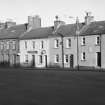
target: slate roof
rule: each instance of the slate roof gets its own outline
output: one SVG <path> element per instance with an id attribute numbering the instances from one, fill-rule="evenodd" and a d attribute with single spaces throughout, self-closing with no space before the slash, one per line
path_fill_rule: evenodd
<path id="1" fill-rule="evenodd" d="M 97 21 L 90 23 L 90 24 L 83 27 L 81 31 L 80 35 L 94 35 L 105 34 L 105 21 Z"/>
<path id="2" fill-rule="evenodd" d="M 18 25 L 5 29 L 1 29 L 0 32 L 0 39 L 12 39 L 16 38 L 25 39 L 32 39 L 37 38 L 35 39 L 42 38 L 46 38 L 51 36 L 52 37 L 59 36 L 59 33 L 63 35 L 64 37 L 75 36 L 76 34 L 77 25 L 76 24 L 72 24 L 64 25 L 59 28 L 58 29 L 55 35 L 54 31 L 54 27 L 45 27 L 41 28 L 33 29 L 29 31 L 26 31 L 26 26 L 23 24 L 20 25 Z M 83 24 L 85 23 L 79 23 L 80 35 L 94 35 L 101 34 L 105 34 L 105 21 L 96 21 L 91 23 L 88 25 Z"/>
<path id="3" fill-rule="evenodd" d="M 77 27 L 76 24 L 67 24 L 69 25 L 64 25 L 59 28 L 58 29 L 56 33 L 55 34 L 54 32 L 54 28 L 52 27 L 46 27 L 34 29 L 29 31 L 30 32 L 25 32 L 24 34 L 20 36 L 20 39 L 32 39 L 37 38 L 35 39 L 42 38 L 52 37 L 61 36 L 58 34 L 57 33 L 59 33 L 66 37 L 67 36 L 72 36 L 76 35 L 76 31 Z M 84 24 L 82 23 L 80 23 L 79 26 L 80 30 L 82 28 Z"/>
<path id="4" fill-rule="evenodd" d="M 37 38 L 35 39 L 42 38 L 46 38 L 51 35 L 52 35 L 53 31 L 54 28 L 52 27 L 42 27 L 44 28 L 39 28 L 30 30 L 29 32 L 25 32 L 24 34 L 20 36 L 20 39 L 32 39 Z"/>
<path id="5" fill-rule="evenodd" d="M 69 25 L 64 25 L 60 27 L 57 31 L 57 33 L 59 33 L 66 37 L 73 36 L 77 35 L 76 34 L 77 26 L 77 24 L 67 24 Z M 81 29 L 84 25 L 84 23 L 79 23 L 78 27 L 79 25 L 79 30 L 81 30 Z"/>
<path id="6" fill-rule="evenodd" d="M 14 39 L 19 38 L 20 35 L 26 31 L 26 28 L 24 24 L 22 24 L 20 25 L 12 26 L 12 27 L 5 29 L 1 29 L 0 32 L 0 39 Z"/>

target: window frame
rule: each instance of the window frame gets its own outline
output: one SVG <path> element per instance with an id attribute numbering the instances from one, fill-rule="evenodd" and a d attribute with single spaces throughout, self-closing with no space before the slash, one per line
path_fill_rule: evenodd
<path id="1" fill-rule="evenodd" d="M 59 63 L 59 54 L 56 54 L 55 57 L 55 63 Z"/>
<path id="2" fill-rule="evenodd" d="M 54 39 L 54 48 L 59 48 L 59 39 Z"/>
<path id="3" fill-rule="evenodd" d="M 12 49 L 16 49 L 16 41 L 12 41 L 11 45 L 12 43 Z"/>
<path id="4" fill-rule="evenodd" d="M 69 62 L 69 56 L 70 55 L 66 54 L 64 56 L 64 62 L 67 63 Z"/>
<path id="5" fill-rule="evenodd" d="M 100 45 L 100 36 L 97 36 L 96 39 L 96 45 Z"/>
<path id="6" fill-rule="evenodd" d="M 86 45 L 86 38 L 84 37 L 82 37 L 81 41 L 81 45 L 84 46 Z"/>
<path id="7" fill-rule="evenodd" d="M 36 42 L 34 41 L 32 41 L 32 45 L 34 50 L 36 47 L 35 48 Z"/>
<path id="8" fill-rule="evenodd" d="M 28 63 L 29 62 L 28 57 L 28 55 L 25 55 L 25 63 Z"/>
<path id="9" fill-rule="evenodd" d="M 66 48 L 71 48 L 71 38 L 68 38 L 66 41 Z"/>
<path id="10" fill-rule="evenodd" d="M 87 53 L 83 52 L 81 54 L 81 61 L 85 61 L 86 59 L 86 54 Z"/>
<path id="11" fill-rule="evenodd" d="M 44 41 L 41 41 L 41 47 L 43 50 L 44 46 Z"/>
<path id="12" fill-rule="evenodd" d="M 27 41 L 24 42 L 25 46 L 25 49 L 27 49 Z"/>
<path id="13" fill-rule="evenodd" d="M 39 55 L 39 64 L 42 64 L 43 62 L 43 56 L 41 55 Z"/>

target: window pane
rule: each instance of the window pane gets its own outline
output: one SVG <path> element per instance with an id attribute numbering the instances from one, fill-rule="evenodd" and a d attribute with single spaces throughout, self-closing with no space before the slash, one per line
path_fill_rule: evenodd
<path id="1" fill-rule="evenodd" d="M 39 55 L 39 63 L 43 63 L 42 55 Z"/>
<path id="2" fill-rule="evenodd" d="M 35 49 L 35 41 L 31 42 L 33 43 L 33 49 Z"/>
<path id="3" fill-rule="evenodd" d="M 71 46 L 71 39 L 67 39 L 66 45 L 67 43 L 67 48 L 70 48 Z"/>
<path id="4" fill-rule="evenodd" d="M 59 47 L 59 41 L 60 40 L 56 39 L 54 41 L 54 47 L 57 48 Z"/>
<path id="5" fill-rule="evenodd" d="M 58 63 L 59 61 L 59 55 L 57 55 L 59 54 L 55 55 L 55 62 Z"/>

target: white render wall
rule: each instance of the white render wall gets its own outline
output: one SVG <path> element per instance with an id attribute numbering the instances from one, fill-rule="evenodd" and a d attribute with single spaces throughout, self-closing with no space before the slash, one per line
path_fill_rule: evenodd
<path id="1" fill-rule="evenodd" d="M 19 52 L 20 58 L 20 64 L 23 66 L 31 66 L 32 60 L 32 55 L 35 55 L 35 67 L 45 67 L 46 63 L 45 65 L 45 55 L 47 55 L 47 66 L 49 63 L 49 43 L 48 39 L 42 38 L 44 39 L 34 39 L 20 40 L 20 44 L 19 42 L 20 46 L 20 54 Z M 39 55 L 42 55 L 43 59 L 43 63 L 39 63 Z M 44 43 L 44 46 L 42 50 L 41 45 L 41 41 L 45 42 Z M 35 41 L 35 49 L 33 49 L 33 43 L 31 42 Z M 26 60 L 26 55 L 28 55 L 28 63 L 24 60 Z M 25 40 L 27 43 L 27 50 L 25 47 Z M 29 53 L 29 51 L 32 52 L 33 51 L 37 51 L 37 53 Z M 45 51 L 45 54 L 41 54 L 42 51 Z"/>
<path id="2" fill-rule="evenodd" d="M 97 67 L 97 54 L 96 56 L 97 52 L 100 52 L 100 45 L 96 45 L 96 38 L 100 35 L 87 35 L 89 36 L 80 36 L 79 39 L 79 64 L 80 66 L 84 66 Z M 81 61 L 81 53 L 85 52 L 86 57 L 85 55 L 86 60 L 85 58 L 84 62 L 82 59 Z M 85 45 L 81 45 L 81 39 L 84 37 L 85 37 Z"/>

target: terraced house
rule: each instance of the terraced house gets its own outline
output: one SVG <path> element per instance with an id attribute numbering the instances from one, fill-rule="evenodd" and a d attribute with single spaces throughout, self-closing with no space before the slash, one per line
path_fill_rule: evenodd
<path id="1" fill-rule="evenodd" d="M 80 40 L 79 48 L 80 58 L 80 62 L 79 62 L 81 66 L 88 66 L 93 67 L 91 66 L 96 67 L 105 68 L 105 21 L 93 21 L 95 22 L 91 22 L 91 23 L 86 25 L 83 29 L 82 33 L 81 33 L 80 37 L 79 41 Z"/>
<path id="2" fill-rule="evenodd" d="M 17 64 L 19 64 L 20 60 L 19 61 L 20 58 L 18 54 L 19 50 L 19 38 L 18 40 L 20 34 L 26 31 L 25 25 L 24 24 L 22 25 L 14 25 L 8 28 L 7 27 L 3 29 L 0 30 L 0 63 L 7 63 L 11 65 L 11 66 Z"/>
<path id="3" fill-rule="evenodd" d="M 63 24 L 65 23 L 57 19 L 54 23 L 54 27 L 40 28 L 36 29 L 24 34 L 22 38 L 21 36 L 20 43 L 20 45 L 24 45 L 22 46 L 24 47 L 21 46 L 21 59 L 20 61 L 22 64 L 29 65 L 33 64 L 33 61 L 35 67 L 57 66 L 68 68 L 73 68 L 79 66 L 83 66 L 105 68 L 104 56 L 105 52 L 104 44 L 105 42 L 105 21 L 94 21 L 94 17 L 90 15 L 92 14 L 87 13 L 86 17 L 85 15 L 85 20 L 83 23 L 79 23 L 77 20 L 78 23 L 74 24 Z M 77 31 L 79 31 L 78 37 L 78 42 L 77 39 Z M 44 48 L 40 46 L 45 46 Z M 23 52 L 22 50 L 23 48 L 24 50 Z M 25 46 L 30 45 L 27 47 Z"/>
<path id="4" fill-rule="evenodd" d="M 79 23 L 78 19 L 77 19 L 75 24 L 65 24 L 65 22 L 61 21 L 56 16 L 56 20 L 54 22 L 54 26 L 48 27 L 41 27 L 41 20 L 39 16 L 33 17 L 28 17 L 28 24 L 12 26 L 6 29 L 1 29 L 0 34 L 0 62 L 7 62 L 9 61 L 11 65 L 14 64 L 20 63 L 21 66 L 46 67 L 55 67 L 74 68 L 78 66 L 84 66 L 100 68 L 105 68 L 105 46 L 104 48 L 105 42 L 105 21 L 94 21 L 94 17 L 89 13 L 87 13 L 85 17 L 85 21 L 83 23 Z"/>
<path id="5" fill-rule="evenodd" d="M 77 48 L 76 50 L 77 45 L 76 32 L 77 24 L 72 24 L 66 25 L 63 21 L 57 20 L 54 21 L 54 26 L 52 27 L 44 27 L 38 28 L 31 30 L 30 31 L 23 34 L 20 38 L 20 57 L 20 61 L 21 65 L 25 66 L 29 66 L 33 65 L 35 67 L 45 67 L 50 66 L 57 67 L 55 66 L 63 67 L 67 67 L 72 68 L 77 66 Z M 84 24 L 80 23 L 79 26 L 81 29 Z"/>
<path id="6" fill-rule="evenodd" d="M 20 35 L 27 31 L 28 31 L 34 28 L 39 27 L 41 19 L 40 21 L 40 17 L 36 16 L 29 16 L 28 19 L 28 23 L 18 25 L 17 26 L 15 22 L 12 22 L 8 21 L 3 24 L 3 23 L 1 24 L 0 37 L 0 63 L 7 63 L 11 65 L 11 66 L 14 65 L 20 64 L 20 60 L 19 51 L 20 53 L 19 39 Z"/>
<path id="7" fill-rule="evenodd" d="M 22 66 L 26 66 L 41 67 L 47 67 L 47 66 L 49 63 L 50 58 L 49 53 L 49 41 L 48 36 L 51 35 L 52 35 L 53 28 L 51 27 L 48 27 L 44 28 L 40 28 L 34 29 L 30 31 L 23 34 L 20 38 L 20 54 L 19 52 L 20 58 L 20 62 Z"/>

